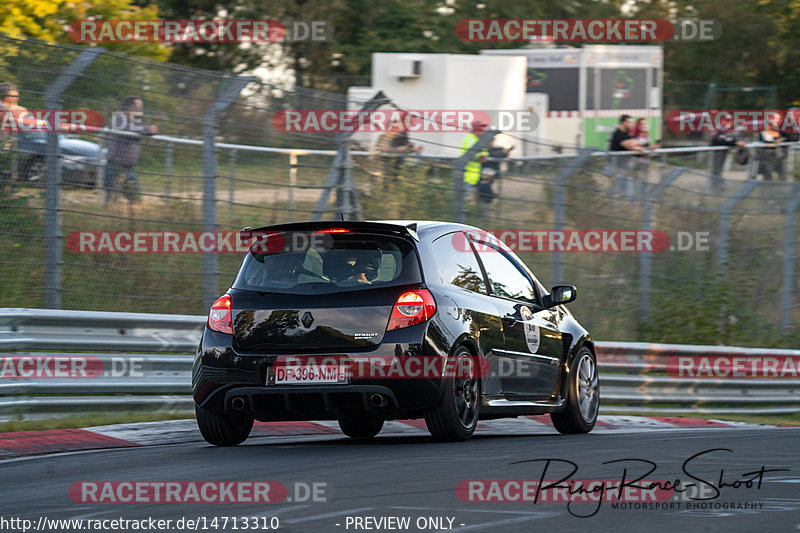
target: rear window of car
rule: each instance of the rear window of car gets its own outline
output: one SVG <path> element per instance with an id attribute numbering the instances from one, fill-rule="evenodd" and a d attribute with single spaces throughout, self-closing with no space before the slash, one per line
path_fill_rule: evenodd
<path id="1" fill-rule="evenodd" d="M 247 254 L 232 287 L 238 289 L 290 294 L 326 294 L 417 283 L 422 281 L 417 257 L 412 243 L 400 237 L 355 232 L 340 233 L 287 232 L 278 234 L 269 234 L 265 241 L 254 243 Z"/>

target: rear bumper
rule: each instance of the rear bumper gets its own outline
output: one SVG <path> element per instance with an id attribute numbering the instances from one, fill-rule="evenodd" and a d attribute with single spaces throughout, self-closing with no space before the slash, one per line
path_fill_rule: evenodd
<path id="1" fill-rule="evenodd" d="M 387 419 L 416 416 L 427 408 L 437 404 L 442 396 L 442 380 L 427 378 L 353 378 L 349 384 L 283 385 L 266 385 L 266 377 L 278 355 L 251 354 L 237 353 L 231 346 L 231 336 L 206 329 L 194 363 L 192 378 L 193 396 L 196 404 L 207 410 L 232 413 L 246 411 L 259 421 L 336 419 L 349 414 L 354 415 L 369 413 Z M 390 342 L 385 342 L 367 354 L 360 352 L 358 356 L 371 355 L 394 358 L 438 352 L 420 342 L 425 336 L 425 324 L 408 328 Z M 383 397 L 382 406 L 371 401 L 374 394 Z M 244 407 L 234 408 L 234 398 L 241 398 Z M 337 352 L 337 356 L 357 355 Z"/>
<path id="2" fill-rule="evenodd" d="M 225 412 L 247 412 L 259 420 L 338 419 L 344 416 L 368 413 L 385 418 L 392 418 L 400 412 L 398 402 L 391 388 L 377 385 L 328 385 L 330 386 L 262 387 L 236 387 L 226 390 L 224 401 Z M 374 396 L 380 396 L 381 404 L 372 401 Z"/>

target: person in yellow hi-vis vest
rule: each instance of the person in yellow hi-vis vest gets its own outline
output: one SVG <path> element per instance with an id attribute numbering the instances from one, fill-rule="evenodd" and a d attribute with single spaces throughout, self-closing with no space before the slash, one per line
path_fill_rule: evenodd
<path id="1" fill-rule="evenodd" d="M 481 177 L 482 164 L 486 161 L 489 154 L 488 151 L 483 150 L 474 155 L 473 159 L 466 164 L 464 171 L 464 205 L 468 203 L 473 191 L 479 182 Z M 460 156 L 464 154 L 479 140 L 479 136 L 487 129 L 488 125 L 480 120 L 476 120 L 471 123 L 472 131 L 465 135 L 462 141 Z"/>

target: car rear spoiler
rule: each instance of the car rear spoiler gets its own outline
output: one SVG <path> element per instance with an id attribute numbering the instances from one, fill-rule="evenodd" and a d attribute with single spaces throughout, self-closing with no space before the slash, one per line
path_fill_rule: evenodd
<path id="1" fill-rule="evenodd" d="M 415 241 L 419 241 L 416 222 L 402 223 L 394 223 L 363 221 L 317 221 L 313 222 L 304 222 L 280 224 L 255 228 L 247 227 L 241 229 L 239 233 L 240 242 L 247 247 L 259 236 L 276 232 L 280 233 L 294 231 L 300 232 L 327 231 L 334 232 L 338 229 L 360 232 L 379 233 L 412 237 Z"/>

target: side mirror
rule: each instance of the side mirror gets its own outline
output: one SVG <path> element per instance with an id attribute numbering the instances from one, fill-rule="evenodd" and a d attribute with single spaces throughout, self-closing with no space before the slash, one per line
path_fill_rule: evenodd
<path id="1" fill-rule="evenodd" d="M 545 308 L 550 308 L 555 306 L 569 303 L 575 300 L 577 295 L 577 291 L 576 287 L 569 285 L 559 285 L 552 287 L 550 294 L 544 296 L 543 301 Z"/>

